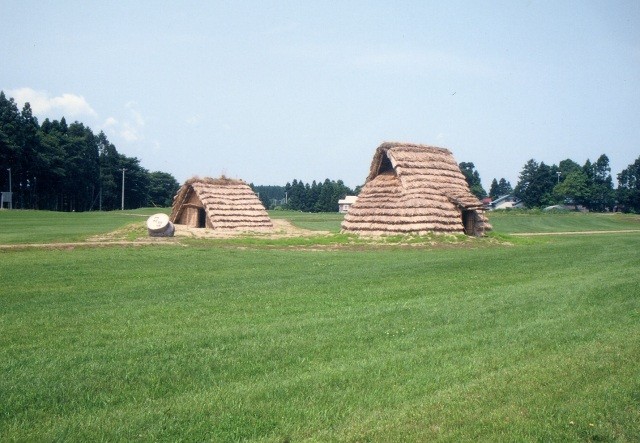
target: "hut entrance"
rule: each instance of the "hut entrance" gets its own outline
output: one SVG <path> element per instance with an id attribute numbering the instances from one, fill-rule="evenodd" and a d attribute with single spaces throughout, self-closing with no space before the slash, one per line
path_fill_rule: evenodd
<path id="1" fill-rule="evenodd" d="M 200 207 L 196 209 L 198 210 L 197 225 L 198 228 L 205 228 L 206 226 L 206 212 L 204 208 Z"/>
<path id="2" fill-rule="evenodd" d="M 475 235 L 475 211 L 469 210 L 462 210 L 462 220 L 465 234 L 471 236 Z"/>

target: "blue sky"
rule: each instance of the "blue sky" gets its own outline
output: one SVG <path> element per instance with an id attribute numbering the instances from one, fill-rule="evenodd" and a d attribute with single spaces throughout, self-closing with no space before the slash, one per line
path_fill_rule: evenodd
<path id="1" fill-rule="evenodd" d="M 524 163 L 531 158 L 550 164 L 569 158 L 581 163 L 607 153 L 614 176 L 640 156 L 640 1 L 553 1 L 349 2 L 301 1 L 256 2 L 144 1 L 47 2 L 6 0 L 0 3 L 0 88 L 21 105 L 29 100 L 38 118 L 79 120 L 97 132 L 103 130 L 121 153 L 139 158 L 146 169 L 170 172 L 181 182 L 193 175 L 214 176 L 225 175 L 257 184 L 284 184 L 294 178 L 305 180 L 343 179 L 349 187 L 364 183 L 375 148 L 383 141 L 406 141 L 450 148 L 458 162 L 474 162 L 487 190 L 492 179 L 506 177 L 514 186 Z"/>

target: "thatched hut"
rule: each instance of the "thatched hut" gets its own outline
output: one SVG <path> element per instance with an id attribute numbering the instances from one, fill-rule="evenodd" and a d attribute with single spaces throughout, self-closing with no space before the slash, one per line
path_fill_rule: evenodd
<path id="1" fill-rule="evenodd" d="M 170 219 L 172 223 L 201 228 L 207 228 L 217 230 L 252 231 L 271 230 L 273 225 L 263 205 L 255 193 L 244 181 L 223 177 L 217 179 L 209 178 L 191 178 L 184 183 L 174 198 Z"/>
<path id="2" fill-rule="evenodd" d="M 465 233 L 469 235 L 481 235 L 491 227 L 485 217 L 482 203 L 471 193 L 464 176 L 450 151 L 444 148 L 404 143 L 384 143 L 377 148 L 372 162 L 369 174 L 356 202 L 350 207 L 342 225 L 343 231 L 370 235 L 425 234 L 431 232 L 456 233 Z"/>

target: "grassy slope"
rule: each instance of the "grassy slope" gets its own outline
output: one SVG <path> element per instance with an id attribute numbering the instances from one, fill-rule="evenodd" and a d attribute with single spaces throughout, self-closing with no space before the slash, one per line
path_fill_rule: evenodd
<path id="1" fill-rule="evenodd" d="M 495 211 L 486 213 L 496 232 L 501 233 L 559 232 L 588 231 L 598 231 L 640 229 L 640 217 L 636 215 L 620 214 L 607 214 L 568 212 L 564 213 L 531 211 Z M 275 218 L 284 218 L 290 221 L 295 225 L 306 229 L 317 230 L 323 230 L 335 233 L 340 232 L 340 224 L 345 215 L 337 213 L 307 213 L 291 211 L 270 211 L 270 217 Z"/>
<path id="2" fill-rule="evenodd" d="M 495 232 L 508 233 L 554 232 L 597 231 L 640 229 L 640 216 L 618 213 L 614 214 L 582 213 L 575 212 L 555 213 L 531 211 L 496 211 L 487 213 Z"/>
<path id="3" fill-rule="evenodd" d="M 483 440 L 487 441 L 592 440 L 640 440 L 640 364 L 639 235 L 612 235 L 538 239 L 517 246 L 443 250 L 403 249 L 348 251 L 307 251 L 218 249 L 215 242 L 192 243 L 189 247 L 79 249 L 68 251 L 25 250 L 0 253 L 3 280 L 0 315 L 0 440 L 105 439 L 253 441 L 311 440 L 367 441 Z"/>
<path id="4" fill-rule="evenodd" d="M 105 212 L 84 212 L 78 213 L 42 211 L 8 210 L 0 211 L 0 244 L 48 243 L 57 242 L 72 242 L 84 240 L 88 237 L 109 232 L 119 228 L 129 223 L 139 223 L 143 225 L 147 217 L 157 212 L 168 212 L 169 208 L 143 208 L 145 209 Z"/>
<path id="5" fill-rule="evenodd" d="M 344 217 L 344 214 L 338 213 L 308 213 L 293 211 L 273 210 L 275 211 L 269 211 L 269 216 L 274 219 L 286 219 L 296 226 L 305 229 L 327 231 L 335 233 L 339 232 L 341 228 L 340 225 Z"/>
<path id="6" fill-rule="evenodd" d="M 81 241 L 91 236 L 106 233 L 122 227 L 127 224 L 136 223 L 144 227 L 145 217 L 157 212 L 169 212 L 170 208 L 144 208 L 133 211 L 92 212 L 78 213 L 66 213 L 42 211 L 0 211 L 0 244 L 71 242 Z M 602 214 L 514 212 L 497 211 L 488 213 L 495 232 L 502 233 L 578 231 L 640 229 L 640 220 L 638 216 L 618 214 Z M 291 211 L 270 211 L 270 216 L 275 219 L 282 218 L 289 220 L 296 226 L 311 230 L 328 231 L 335 234 L 339 232 L 343 214 L 335 213 L 306 213 Z"/>

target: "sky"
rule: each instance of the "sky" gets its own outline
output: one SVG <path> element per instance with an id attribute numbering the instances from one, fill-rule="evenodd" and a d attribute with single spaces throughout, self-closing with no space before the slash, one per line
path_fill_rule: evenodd
<path id="1" fill-rule="evenodd" d="M 364 183 L 376 147 L 386 141 L 410 142 L 448 148 L 458 162 L 474 162 L 487 191 L 493 178 L 506 178 L 515 187 L 522 167 L 530 159 L 552 165 L 569 158 L 581 164 L 607 154 L 614 176 L 640 157 L 640 3 L 636 1 L 354 1 L 57 1 L 5 0 L 0 3 L 0 88 L 21 107 L 27 100 L 41 123 L 45 118 L 82 122 L 96 132 L 103 131 L 121 154 L 137 158 L 147 170 L 170 172 L 180 183 L 193 176 L 227 176 L 260 185 L 282 185 L 293 180 L 343 180 L 350 188 Z"/>

